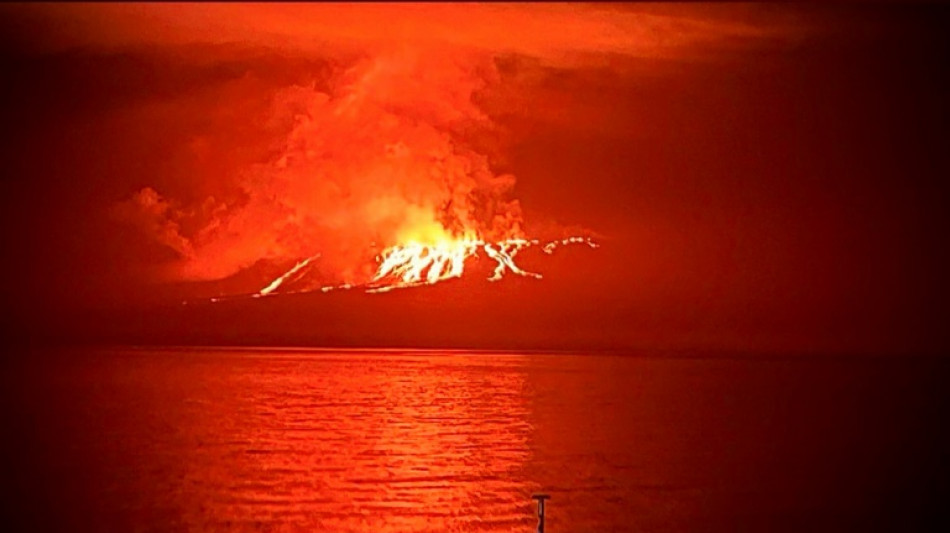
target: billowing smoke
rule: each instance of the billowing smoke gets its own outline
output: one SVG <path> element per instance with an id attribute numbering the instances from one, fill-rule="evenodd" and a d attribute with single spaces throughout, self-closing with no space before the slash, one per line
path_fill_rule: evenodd
<path id="1" fill-rule="evenodd" d="M 515 114 L 525 112 L 532 98 L 523 85 L 548 83 L 545 69 L 554 68 L 568 74 L 574 69 L 627 68 L 639 61 L 689 57 L 781 35 L 790 23 L 770 10 L 738 6 L 697 9 L 672 6 L 516 5 L 273 6 L 107 6 L 35 9 L 47 22 L 49 50 L 86 46 L 121 53 L 130 49 L 184 50 L 201 42 L 213 49 L 230 43 L 276 51 L 287 57 L 334 58 L 338 67 L 331 79 L 286 87 L 271 94 L 269 127 L 277 144 L 267 157 L 229 176 L 227 193 L 183 203 L 158 187 L 144 187 L 120 207 L 123 218 L 139 226 L 177 257 L 165 272 L 168 280 L 221 280 L 262 262 L 272 264 L 276 275 L 303 260 L 320 255 L 307 269 L 319 272 L 322 283 L 361 283 L 373 277 L 376 255 L 391 246 L 412 242 L 437 243 L 457 236 L 490 241 L 524 237 L 520 204 L 511 197 L 514 178 L 492 169 L 485 141 L 494 126 L 478 104 L 480 92 L 500 83 L 493 58 L 520 57 L 534 74 L 527 74 L 494 95 L 517 94 L 516 98 L 501 97 Z M 203 180 L 218 183 L 222 177 Z"/>
<path id="2" fill-rule="evenodd" d="M 409 47 L 358 60 L 335 74 L 324 87 L 293 85 L 273 94 L 271 124 L 279 133 L 279 143 L 272 158 L 246 169 L 237 178 L 242 194 L 239 200 L 225 203 L 209 198 L 195 205 L 181 205 L 149 187 L 142 190 L 120 208 L 125 219 L 134 222 L 178 255 L 168 276 L 185 280 L 206 280 L 226 278 L 260 261 L 288 262 L 320 254 L 320 270 L 330 282 L 360 283 L 373 277 L 375 255 L 386 247 L 411 241 L 430 242 L 464 236 L 493 240 L 522 237 L 522 216 L 517 200 L 508 199 L 515 177 L 496 174 L 473 141 L 493 125 L 475 103 L 476 94 L 498 80 L 493 62 L 476 55 L 420 53 Z"/>

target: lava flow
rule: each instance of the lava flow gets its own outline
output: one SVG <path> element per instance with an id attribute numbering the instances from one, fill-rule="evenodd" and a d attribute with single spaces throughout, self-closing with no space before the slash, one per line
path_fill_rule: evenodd
<path id="1" fill-rule="evenodd" d="M 378 268 L 371 282 L 357 286 L 349 283 L 322 286 L 318 290 L 325 292 L 341 289 L 363 288 L 370 293 L 383 293 L 394 289 L 434 284 L 463 276 L 466 261 L 482 253 L 497 263 L 488 281 L 498 281 L 508 272 L 521 276 L 542 279 L 541 274 L 524 270 L 515 263 L 515 256 L 523 249 L 541 245 L 543 253 L 550 254 L 560 245 L 585 244 L 593 248 L 600 246 L 589 238 L 571 237 L 542 244 L 538 239 L 510 239 L 499 242 L 488 242 L 474 238 L 466 238 L 442 241 L 432 244 L 413 242 L 388 248 L 377 258 Z M 300 275 L 319 255 L 302 260 L 271 282 L 255 296 L 265 296 L 273 293 L 286 281 Z"/>

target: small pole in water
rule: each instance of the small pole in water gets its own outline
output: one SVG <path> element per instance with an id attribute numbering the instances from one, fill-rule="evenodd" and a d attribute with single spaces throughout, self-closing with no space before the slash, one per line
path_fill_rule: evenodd
<path id="1" fill-rule="evenodd" d="M 544 533 L 544 527 L 545 517 L 544 513 L 545 505 L 545 501 L 551 497 L 546 494 L 535 494 L 531 496 L 533 499 L 538 501 L 538 514 L 539 520 L 538 524 L 537 533 Z"/>

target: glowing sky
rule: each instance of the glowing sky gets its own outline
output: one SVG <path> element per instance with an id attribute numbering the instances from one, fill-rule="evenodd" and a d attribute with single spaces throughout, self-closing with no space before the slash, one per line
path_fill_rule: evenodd
<path id="1" fill-rule="evenodd" d="M 930 8 L 706 4 L 649 5 L 501 4 L 417 5 L 45 4 L 0 7 L 2 58 L 9 79 L 3 99 L 4 158 L 9 164 L 2 197 L 8 313 L 25 330 L 168 342 L 362 343 L 518 347 L 686 347 L 829 351 L 929 351 L 947 341 L 940 331 L 945 280 L 944 194 L 947 85 L 939 79 L 945 10 Z M 173 306 L 185 298 L 259 289 L 303 258 L 321 253 L 316 275 L 336 283 L 365 276 L 373 268 L 371 244 L 381 247 L 418 233 L 462 224 L 499 237 L 596 235 L 603 247 L 524 256 L 522 266 L 546 277 L 485 284 L 484 278 L 400 295 L 319 295 L 187 311 Z"/>

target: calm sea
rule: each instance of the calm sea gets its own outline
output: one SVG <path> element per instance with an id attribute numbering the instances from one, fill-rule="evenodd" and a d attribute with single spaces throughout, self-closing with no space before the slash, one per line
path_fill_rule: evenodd
<path id="1" fill-rule="evenodd" d="M 917 530 L 940 513 L 947 483 L 947 411 L 941 404 L 949 364 L 937 359 L 837 358 L 699 358 L 439 352 L 353 351 L 87 349 L 25 352 L 4 364 L 4 522 L 21 531 L 123 531 L 532 532 L 538 523 L 531 493 L 548 492 L 547 533 L 627 531 L 830 531 Z"/>

